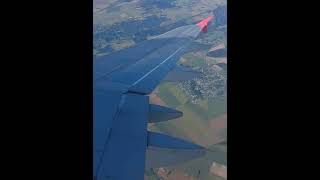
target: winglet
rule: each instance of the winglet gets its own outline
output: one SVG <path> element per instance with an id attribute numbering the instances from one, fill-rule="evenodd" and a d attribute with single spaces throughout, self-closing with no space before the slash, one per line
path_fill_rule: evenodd
<path id="1" fill-rule="evenodd" d="M 201 22 L 197 23 L 197 27 L 198 25 L 199 27 L 200 28 L 202 32 L 206 32 L 207 30 L 207 26 L 210 21 L 215 17 L 211 15 L 211 16 L 208 17 L 202 20 Z"/>

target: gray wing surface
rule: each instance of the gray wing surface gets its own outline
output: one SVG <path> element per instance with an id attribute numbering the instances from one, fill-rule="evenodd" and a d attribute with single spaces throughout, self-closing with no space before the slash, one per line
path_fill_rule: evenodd
<path id="1" fill-rule="evenodd" d="M 202 147 L 183 140 L 164 135 L 148 132 L 147 127 L 148 122 L 159 122 L 181 116 L 182 113 L 168 108 L 149 104 L 149 95 L 155 88 L 166 76 L 171 71 L 176 67 L 176 63 L 184 52 L 185 48 L 197 37 L 201 30 L 197 25 L 190 25 L 181 27 L 155 37 L 136 46 L 107 56 L 94 58 L 94 82 L 93 87 L 94 91 L 93 106 L 94 117 L 93 154 L 93 173 L 96 180 L 104 179 L 127 180 L 140 180 L 144 179 L 144 171 L 147 163 L 147 167 L 170 164 L 175 158 L 172 153 L 176 153 L 180 150 L 184 151 L 183 155 L 178 157 L 180 161 L 185 160 L 203 155 L 204 151 Z M 170 162 L 160 161 L 158 156 L 153 162 L 152 157 L 146 161 L 146 154 L 171 155 Z M 192 152 L 190 158 L 187 152 Z M 149 119 L 156 116 L 156 120 Z M 147 154 L 147 150 L 151 152 Z"/>
<path id="2" fill-rule="evenodd" d="M 145 94 L 151 93 L 154 89 L 167 74 L 170 71 L 175 67 L 176 63 L 184 52 L 185 49 L 200 32 L 201 30 L 195 25 L 190 25 L 188 26 L 180 27 L 178 32 L 177 30 L 170 31 L 162 35 L 155 37 L 148 42 L 147 41 L 137 47 L 132 48 L 122 52 L 121 51 L 111 55 L 111 57 L 101 57 L 94 60 L 94 80 L 99 84 L 110 82 L 123 84 L 130 87 L 129 91 Z"/>
<path id="3" fill-rule="evenodd" d="M 148 107 L 149 102 L 148 97 L 130 93 L 120 94 L 117 92 L 96 91 L 94 97 L 94 106 L 102 106 L 94 112 L 94 171 L 95 179 L 117 179 L 121 180 L 130 179 L 143 179 L 146 148 L 147 144 L 147 133 Z M 106 112 L 112 114 L 112 116 L 106 115 Z"/>

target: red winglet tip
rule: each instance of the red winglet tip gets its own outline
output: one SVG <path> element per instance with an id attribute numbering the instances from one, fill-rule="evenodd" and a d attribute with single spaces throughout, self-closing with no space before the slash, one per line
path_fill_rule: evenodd
<path id="1" fill-rule="evenodd" d="M 207 28 L 208 23 L 215 17 L 211 15 L 211 16 L 208 17 L 204 19 L 198 23 L 197 22 L 197 26 L 199 26 L 202 31 L 206 26 Z"/>

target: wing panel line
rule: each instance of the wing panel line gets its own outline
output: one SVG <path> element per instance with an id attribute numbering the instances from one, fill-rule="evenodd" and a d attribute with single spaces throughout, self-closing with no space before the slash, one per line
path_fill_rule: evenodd
<path id="1" fill-rule="evenodd" d="M 155 70 L 159 68 L 159 67 L 173 56 L 179 51 L 186 46 L 183 46 L 181 47 L 168 57 L 158 65 L 151 70 L 135 82 L 131 85 L 133 86 L 136 85 L 138 83 L 146 77 Z"/>
<path id="2" fill-rule="evenodd" d="M 98 163 L 96 173 L 95 177 L 96 176 L 98 176 L 99 170 L 101 166 L 103 157 L 104 157 L 104 153 L 105 153 L 108 142 L 108 140 L 110 136 L 112 129 L 111 127 L 110 130 L 108 134 L 107 135 L 107 136 L 104 146 L 103 150 Z M 118 115 L 119 115 L 124 104 L 126 99 L 126 94 L 123 94 L 122 96 L 116 112 L 112 122 L 116 119 L 117 119 Z"/>
<path id="3" fill-rule="evenodd" d="M 173 56 L 176 54 L 182 49 L 186 47 L 186 46 L 187 45 L 183 46 L 178 49 L 172 54 L 159 64 L 147 73 L 132 84 L 132 86 L 136 85 L 138 83 L 150 74 L 155 70 L 157 69 L 163 64 L 167 61 Z M 183 33 L 184 34 L 190 34 L 190 35 L 198 29 L 193 30 L 195 29 L 191 29 L 189 30 L 188 31 Z"/>

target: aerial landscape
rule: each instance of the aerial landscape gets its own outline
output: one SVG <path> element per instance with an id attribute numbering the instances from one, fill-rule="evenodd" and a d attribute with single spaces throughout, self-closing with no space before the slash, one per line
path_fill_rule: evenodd
<path id="1" fill-rule="evenodd" d="M 206 33 L 202 33 L 192 44 L 181 58 L 178 63 L 201 72 L 201 76 L 191 80 L 179 82 L 171 82 L 163 80 L 161 84 L 150 95 L 150 103 L 171 107 L 183 112 L 183 116 L 177 119 L 164 122 L 148 124 L 148 129 L 157 132 L 163 133 L 193 142 L 209 149 L 205 156 L 183 163 L 172 166 L 145 170 L 145 180 L 214 180 L 227 179 L 227 0 L 93 0 L 94 19 L 93 30 L 93 56 L 104 56 L 140 43 L 165 32 L 184 25 L 194 24 L 210 15 L 214 15 L 214 22 L 209 25 Z"/>

